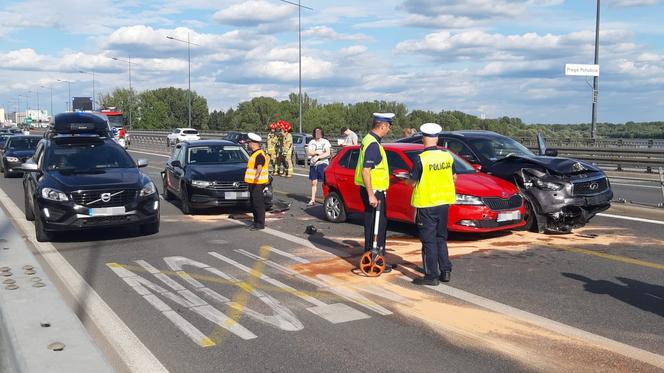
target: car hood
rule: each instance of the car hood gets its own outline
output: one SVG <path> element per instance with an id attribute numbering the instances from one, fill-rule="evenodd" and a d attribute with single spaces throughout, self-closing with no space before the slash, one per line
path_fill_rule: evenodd
<path id="1" fill-rule="evenodd" d="M 36 150 L 14 150 L 6 153 L 5 152 L 5 156 L 11 156 L 21 158 L 25 158 L 32 157 L 35 151 Z"/>
<path id="2" fill-rule="evenodd" d="M 142 183 L 143 175 L 135 168 L 125 168 L 121 169 L 106 169 L 103 173 L 95 174 L 78 174 L 62 173 L 58 171 L 51 172 L 49 176 L 67 189 L 71 190 L 75 189 L 79 190 L 88 189 L 108 188 L 109 189 L 116 188 L 139 189 L 142 187 Z"/>
<path id="3" fill-rule="evenodd" d="M 458 174 L 455 184 L 457 194 L 463 194 L 481 197 L 494 197 L 505 198 L 518 193 L 518 191 L 514 185 L 504 180 L 497 177 L 478 172 L 474 174 Z"/>
<path id="4" fill-rule="evenodd" d="M 221 164 L 199 165 L 187 165 L 187 172 L 191 177 L 192 180 L 214 181 L 243 181 L 246 168 L 246 163 L 233 163 L 231 164 Z"/>
<path id="5" fill-rule="evenodd" d="M 515 155 L 496 162 L 495 167 L 501 164 L 518 163 L 530 163 L 544 168 L 555 174 L 566 175 L 588 172 L 596 172 L 601 170 L 595 166 L 587 162 L 569 158 L 541 156 L 523 156 Z"/>

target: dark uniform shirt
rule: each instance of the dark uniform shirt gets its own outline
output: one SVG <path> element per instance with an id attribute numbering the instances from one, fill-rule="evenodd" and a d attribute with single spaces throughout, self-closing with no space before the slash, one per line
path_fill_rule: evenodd
<path id="1" fill-rule="evenodd" d="M 261 154 L 256 157 L 255 165 L 255 169 L 256 169 L 260 166 L 264 166 L 266 162 L 266 159 L 264 155 L 262 154 Z"/>
<path id="2" fill-rule="evenodd" d="M 370 131 L 369 134 L 373 136 L 377 141 L 379 143 L 371 143 L 365 151 L 364 158 L 363 168 L 369 168 L 374 169 L 376 165 L 382 161 L 382 157 L 380 153 L 379 144 L 381 142 L 382 138 Z"/>
<path id="3" fill-rule="evenodd" d="M 418 154 L 416 158 L 415 156 L 415 161 L 413 167 L 410 177 L 413 180 L 420 181 L 423 171 L 422 162 L 421 164 L 421 159 L 418 155 L 426 151 L 435 150 L 439 150 L 437 146 L 432 146 L 424 149 L 420 152 Z"/>

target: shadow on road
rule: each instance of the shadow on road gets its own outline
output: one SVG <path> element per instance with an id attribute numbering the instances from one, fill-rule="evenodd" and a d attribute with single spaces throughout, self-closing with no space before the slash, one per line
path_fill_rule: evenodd
<path id="1" fill-rule="evenodd" d="M 616 299 L 645 311 L 653 313 L 664 318 L 664 287 L 659 285 L 655 285 L 636 280 L 620 277 L 615 278 L 621 283 L 604 280 L 595 280 L 578 274 L 570 273 L 561 273 L 564 276 L 584 283 L 584 290 L 597 294 L 606 294 Z"/>

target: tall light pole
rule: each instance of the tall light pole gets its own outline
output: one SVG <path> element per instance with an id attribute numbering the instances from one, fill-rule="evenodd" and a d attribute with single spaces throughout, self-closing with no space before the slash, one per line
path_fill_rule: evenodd
<path id="1" fill-rule="evenodd" d="M 51 86 L 45 87 L 47 86 L 39 86 L 42 88 L 46 89 L 46 88 L 50 89 L 50 111 L 52 117 L 54 115 L 53 110 L 53 87 Z"/>
<path id="2" fill-rule="evenodd" d="M 79 69 L 79 73 L 87 74 L 91 74 L 92 76 L 92 87 L 93 91 L 92 98 L 92 110 L 94 111 L 96 107 L 95 102 L 96 102 L 95 89 L 95 73 L 93 69 L 91 72 L 80 70 Z"/>
<path id="3" fill-rule="evenodd" d="M 303 104 L 302 85 L 302 41 L 301 12 L 302 8 L 314 11 L 313 8 L 301 5 L 301 1 L 300 0 L 296 3 L 290 1 L 284 0 L 279 0 L 281 1 L 298 7 L 298 32 L 299 50 L 298 54 L 299 60 L 299 119 L 299 132 L 302 133 L 302 108 Z"/>
<path id="4" fill-rule="evenodd" d="M 594 76 L 593 81 L 593 90 L 592 113 L 591 136 L 592 140 L 596 138 L 596 127 L 597 115 L 598 93 L 598 76 Z M 597 0 L 596 21 L 595 49 L 594 64 L 597 65 L 599 64 L 599 42 L 600 20 L 600 0 Z"/>
<path id="5" fill-rule="evenodd" d="M 131 70 L 131 57 L 129 56 L 127 60 L 120 59 L 115 57 L 111 57 L 112 59 L 120 62 L 124 62 L 128 64 L 129 76 L 129 89 L 128 102 L 129 106 L 128 119 L 129 129 L 131 132 L 132 128 L 132 97 L 133 93 L 132 89 Z"/>
<path id="6" fill-rule="evenodd" d="M 187 33 L 187 40 L 182 40 L 171 36 L 167 36 L 167 39 L 178 41 L 187 44 L 188 60 L 188 71 L 189 69 L 188 78 L 188 124 L 189 128 L 192 128 L 192 113 L 191 90 L 191 61 L 190 46 L 192 45 L 201 46 L 198 44 L 190 42 L 190 35 L 191 34 Z"/>
<path id="7" fill-rule="evenodd" d="M 59 79 L 56 80 L 59 82 L 63 82 L 68 84 L 68 99 L 66 107 L 67 111 L 73 111 L 69 108 L 71 108 L 71 99 L 72 101 L 71 92 L 71 81 Z"/>

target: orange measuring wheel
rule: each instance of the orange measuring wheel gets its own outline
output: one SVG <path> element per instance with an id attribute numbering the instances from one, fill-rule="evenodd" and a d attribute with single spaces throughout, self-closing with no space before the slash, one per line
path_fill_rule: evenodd
<path id="1" fill-rule="evenodd" d="M 380 276 L 383 272 L 385 268 L 385 262 L 382 256 L 377 254 L 374 256 L 371 251 L 368 251 L 363 254 L 360 261 L 360 269 L 363 273 L 369 277 L 376 277 Z"/>

